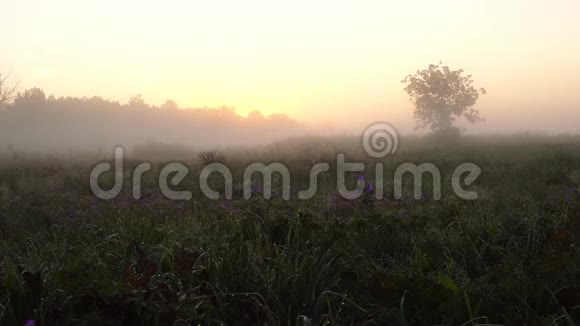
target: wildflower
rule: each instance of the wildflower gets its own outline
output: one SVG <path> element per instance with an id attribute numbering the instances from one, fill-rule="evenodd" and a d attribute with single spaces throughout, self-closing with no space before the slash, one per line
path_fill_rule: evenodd
<path id="1" fill-rule="evenodd" d="M 369 194 L 373 192 L 374 190 L 374 186 L 372 184 L 368 184 L 364 190 L 365 193 L 369 193 Z"/>
<path id="2" fill-rule="evenodd" d="M 408 211 L 407 210 L 403 210 L 405 211 L 402 211 L 399 215 L 400 218 L 404 217 L 408 215 Z"/>
<path id="3" fill-rule="evenodd" d="M 580 193 L 577 188 L 571 187 L 570 186 L 569 191 L 566 197 L 565 202 L 569 204 L 570 203 L 571 203 L 573 199 L 575 194 L 580 194 Z"/>
<path id="4" fill-rule="evenodd" d="M 26 320 L 24 326 L 35 326 L 36 324 L 34 320 Z"/>
<path id="5" fill-rule="evenodd" d="M 357 177 L 357 181 L 360 182 L 366 182 L 366 177 L 364 175 L 360 175 Z"/>
<path id="6" fill-rule="evenodd" d="M 337 204 L 336 198 L 332 197 L 334 198 L 330 198 L 329 203 L 330 206 L 336 206 Z"/>

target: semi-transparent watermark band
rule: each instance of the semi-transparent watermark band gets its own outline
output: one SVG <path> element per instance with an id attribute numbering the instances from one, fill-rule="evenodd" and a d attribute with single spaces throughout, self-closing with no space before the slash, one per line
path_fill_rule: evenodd
<path id="1" fill-rule="evenodd" d="M 262 192 L 265 199 L 272 199 L 272 178 L 275 173 L 282 179 L 282 199 L 292 200 L 290 169 L 282 163 L 271 163 L 267 165 L 258 161 L 245 166 L 242 183 L 244 200 L 252 197 L 252 177 L 259 173 L 263 181 Z M 413 194 L 416 199 L 422 198 L 423 180 L 424 175 L 430 175 L 432 179 L 434 201 L 441 199 L 442 180 L 440 171 L 436 165 L 426 162 L 421 164 L 407 163 L 400 164 L 394 171 L 393 190 L 395 200 L 403 197 L 403 177 L 410 174 L 413 178 Z M 368 126 L 363 132 L 361 139 L 366 154 L 373 158 L 383 158 L 396 153 L 399 148 L 399 134 L 394 126 L 386 122 L 377 122 Z M 232 172 L 226 164 L 214 162 L 203 167 L 199 175 L 199 188 L 202 194 L 209 199 L 215 200 L 221 198 L 232 199 L 234 180 Z M 93 168 L 90 177 L 90 186 L 94 195 L 103 200 L 113 199 L 121 193 L 123 187 L 125 150 L 119 145 L 114 149 L 114 185 L 109 189 L 103 189 L 99 183 L 99 177 L 113 168 L 109 162 L 101 162 Z M 158 179 L 158 186 L 164 196 L 172 200 L 191 200 L 193 196 L 191 191 L 183 190 L 178 191 L 171 188 L 180 184 L 190 173 L 189 168 L 181 163 L 169 163 L 162 167 Z M 347 162 L 346 154 L 337 154 L 336 159 L 336 189 L 340 196 L 348 200 L 356 199 L 363 195 L 367 180 L 358 179 L 355 189 L 348 190 L 346 176 L 348 172 L 364 172 L 368 166 L 361 162 Z M 455 168 L 451 176 L 451 185 L 455 195 L 464 200 L 474 200 L 478 198 L 478 192 L 464 189 L 474 183 L 481 174 L 481 168 L 475 164 L 470 162 L 461 164 Z M 318 162 L 310 170 L 308 188 L 298 192 L 297 199 L 306 201 L 317 194 L 319 175 L 330 170 L 330 162 Z M 138 165 L 132 172 L 132 194 L 135 199 L 141 198 L 141 182 L 144 175 L 151 170 L 151 163 L 145 162 Z M 374 166 L 375 176 L 374 195 L 378 200 L 384 197 L 384 164 L 378 161 Z M 211 188 L 208 181 L 211 174 L 220 174 L 224 180 L 223 194 Z"/>

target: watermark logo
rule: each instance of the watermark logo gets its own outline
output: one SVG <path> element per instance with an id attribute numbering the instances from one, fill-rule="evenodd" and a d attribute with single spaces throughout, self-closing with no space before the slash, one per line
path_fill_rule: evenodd
<path id="1" fill-rule="evenodd" d="M 386 122 L 375 122 L 366 128 L 363 133 L 362 140 L 363 148 L 368 155 L 375 158 L 381 158 L 391 154 L 395 154 L 397 152 L 399 144 L 399 135 L 394 126 Z"/>
<path id="2" fill-rule="evenodd" d="M 366 178 L 358 178 L 354 189 L 348 189 L 346 174 L 354 172 L 363 173 L 367 170 L 364 162 L 347 162 L 346 154 L 337 154 L 336 159 L 336 190 L 344 199 L 353 200 L 359 198 L 367 187 L 372 186 L 376 199 L 384 198 L 384 165 L 380 160 L 375 163 L 374 168 L 375 176 L 374 185 L 368 184 Z M 260 191 L 265 199 L 272 199 L 273 175 L 281 176 L 281 197 L 285 200 L 291 200 L 291 176 L 290 169 L 282 163 L 271 163 L 267 165 L 259 162 L 253 162 L 245 168 L 242 182 L 244 199 L 250 199 L 254 193 L 252 179 L 258 173 L 264 183 Z M 432 192 L 434 201 L 441 199 L 442 178 L 439 169 L 432 163 L 426 162 L 421 164 L 403 163 L 396 167 L 393 176 L 393 193 L 396 200 L 403 197 L 403 179 L 406 174 L 413 177 L 413 194 L 416 199 L 422 199 L 423 182 L 424 176 L 429 175 L 433 186 Z M 389 155 L 394 155 L 399 148 L 399 135 L 395 127 L 386 122 L 377 122 L 370 125 L 364 130 L 361 139 L 365 153 L 374 159 L 383 159 Z M 234 180 L 231 170 L 223 163 L 214 162 L 205 166 L 199 174 L 199 188 L 205 197 L 216 201 L 222 196 L 227 199 L 232 199 Z M 114 183 L 110 189 L 103 189 L 99 182 L 100 176 L 112 170 L 111 163 L 103 162 L 95 166 L 90 175 L 90 187 L 96 197 L 105 200 L 113 199 L 122 192 L 124 177 L 124 149 L 119 146 L 114 149 Z M 191 200 L 193 196 L 191 191 L 181 190 L 174 190 L 190 173 L 188 167 L 181 163 L 169 163 L 161 168 L 158 178 L 159 189 L 164 196 L 172 200 Z M 456 168 L 451 176 L 451 185 L 455 195 L 464 200 L 474 200 L 478 198 L 478 192 L 465 189 L 473 184 L 481 174 L 481 169 L 474 163 L 463 163 Z M 306 200 L 314 197 L 318 189 L 318 178 L 320 174 L 330 171 L 330 162 L 318 162 L 310 170 L 309 187 L 296 193 L 299 200 Z M 132 173 L 132 192 L 135 199 L 141 198 L 141 182 L 144 175 L 151 170 L 151 163 L 144 162 L 138 165 Z M 211 188 L 208 181 L 211 174 L 220 174 L 224 180 L 223 195 Z"/>

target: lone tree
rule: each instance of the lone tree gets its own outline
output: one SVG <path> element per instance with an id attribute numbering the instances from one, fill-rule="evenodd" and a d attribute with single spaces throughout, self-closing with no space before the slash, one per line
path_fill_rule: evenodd
<path id="1" fill-rule="evenodd" d="M 17 83 L 10 83 L 10 73 L 6 74 L 0 73 L 0 108 L 6 105 L 10 101 L 13 99 L 16 93 Z"/>
<path id="2" fill-rule="evenodd" d="M 484 120 L 480 117 L 478 109 L 473 108 L 480 94 L 486 94 L 485 89 L 481 88 L 479 90 L 474 87 L 471 75 L 463 75 L 463 69 L 452 70 L 440 62 L 436 65 L 430 64 L 427 69 L 419 70 L 414 75 L 409 75 L 401 82 L 407 85 L 404 89 L 408 94 L 415 107 L 414 115 L 417 122 L 417 128 L 424 128 L 429 127 L 437 136 L 458 136 L 462 130 L 453 125 L 457 118 L 464 117 L 468 122 L 473 123 Z"/>

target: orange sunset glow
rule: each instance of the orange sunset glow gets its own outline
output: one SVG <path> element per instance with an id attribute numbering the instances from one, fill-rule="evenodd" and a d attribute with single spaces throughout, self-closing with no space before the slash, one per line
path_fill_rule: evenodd
<path id="1" fill-rule="evenodd" d="M 400 82 L 406 75 L 439 61 L 473 75 L 474 82 L 489 91 L 477 104 L 487 121 L 474 127 L 472 132 L 512 132 L 523 131 L 578 132 L 580 113 L 580 25 L 578 21 L 580 2 L 571 0 L 553 2 L 537 0 L 491 1 L 296 1 L 281 3 L 270 1 L 102 1 L 89 3 L 69 0 L 46 1 L 22 0 L 2 3 L 4 29 L 0 34 L 1 69 L 17 74 L 20 89 L 36 87 L 56 96 L 97 96 L 123 102 L 140 93 L 148 103 L 159 104 L 170 98 L 182 107 L 230 106 L 243 116 L 256 109 L 265 114 L 281 113 L 308 124 L 330 126 L 338 130 L 354 130 L 374 119 L 388 119 L 410 133 L 413 129 L 412 108 Z"/>
<path id="2" fill-rule="evenodd" d="M 580 326 L 580 0 L 96 0 L 0 0 L 0 326 L 90 325 L 221 326 L 487 325 Z"/>

